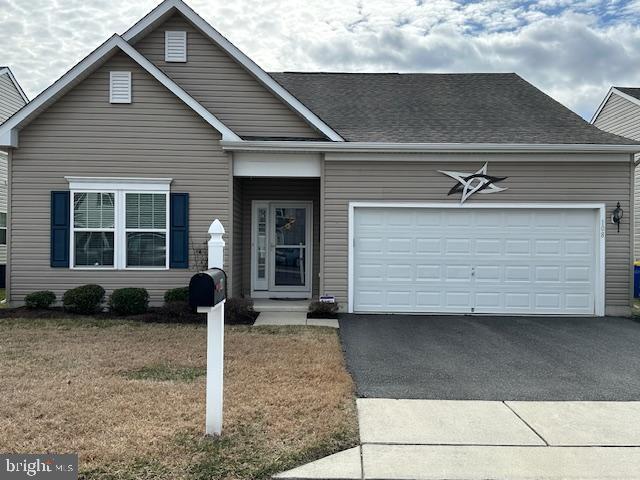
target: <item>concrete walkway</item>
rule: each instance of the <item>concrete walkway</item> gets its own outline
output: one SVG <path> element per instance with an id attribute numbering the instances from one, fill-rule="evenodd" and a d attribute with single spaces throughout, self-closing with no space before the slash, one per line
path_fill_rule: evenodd
<path id="1" fill-rule="evenodd" d="M 498 479 L 512 480 L 527 479 L 640 479 L 640 402 L 522 402 L 432 400 L 357 399 L 361 445 L 275 476 L 285 479 L 332 479 L 420 480 L 451 479 L 465 480 Z"/>
<path id="2" fill-rule="evenodd" d="M 335 328 L 339 328 L 338 320 L 332 319 L 308 319 L 305 312 L 288 311 L 286 312 L 266 311 L 268 312 L 261 312 L 255 321 L 254 326 L 282 326 L 291 325 L 314 326 L 328 327 Z"/>

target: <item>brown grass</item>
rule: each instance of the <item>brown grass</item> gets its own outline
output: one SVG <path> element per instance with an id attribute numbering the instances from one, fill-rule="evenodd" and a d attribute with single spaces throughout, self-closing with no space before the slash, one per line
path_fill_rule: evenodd
<path id="1" fill-rule="evenodd" d="M 0 320 L 0 452 L 79 452 L 83 478 L 260 479 L 280 470 L 355 445 L 357 438 L 352 382 L 345 370 L 337 334 L 329 329 L 226 327 L 226 340 L 224 433 L 221 439 L 203 438 L 204 402 L 205 329 L 201 326 L 147 324 L 110 321 L 92 322 L 49 320 Z"/>

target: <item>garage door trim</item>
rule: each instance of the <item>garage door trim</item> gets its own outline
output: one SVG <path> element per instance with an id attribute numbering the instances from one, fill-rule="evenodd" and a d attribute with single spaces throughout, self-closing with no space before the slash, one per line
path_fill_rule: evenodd
<path id="1" fill-rule="evenodd" d="M 599 258 L 596 262 L 595 303 L 595 316 L 604 316 L 605 308 L 605 255 L 606 233 L 606 207 L 604 203 L 566 203 L 562 202 L 550 203 L 476 203 L 464 204 L 437 202 L 405 202 L 379 201 L 371 202 L 353 201 L 348 203 L 348 313 L 354 313 L 354 221 L 356 208 L 410 208 L 453 209 L 559 209 L 563 210 L 572 209 L 595 210 L 599 213 L 599 234 L 597 239 L 598 243 Z"/>

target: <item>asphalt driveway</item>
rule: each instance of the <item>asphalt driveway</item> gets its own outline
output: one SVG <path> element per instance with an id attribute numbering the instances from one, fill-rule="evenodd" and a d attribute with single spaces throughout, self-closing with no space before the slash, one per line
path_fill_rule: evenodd
<path id="1" fill-rule="evenodd" d="M 340 332 L 348 367 L 355 380 L 359 397 L 446 399 L 503 400 L 640 400 L 640 323 L 634 320 L 619 318 L 573 318 L 369 315 L 340 315 Z"/>

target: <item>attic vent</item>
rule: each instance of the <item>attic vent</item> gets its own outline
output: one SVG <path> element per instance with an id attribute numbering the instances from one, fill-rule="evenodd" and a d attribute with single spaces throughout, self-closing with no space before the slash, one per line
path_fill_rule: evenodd
<path id="1" fill-rule="evenodd" d="M 184 31 L 165 31 L 165 62 L 187 62 L 187 33 Z"/>
<path id="2" fill-rule="evenodd" d="M 131 72 L 127 71 L 110 71 L 110 103 L 131 103 Z"/>

